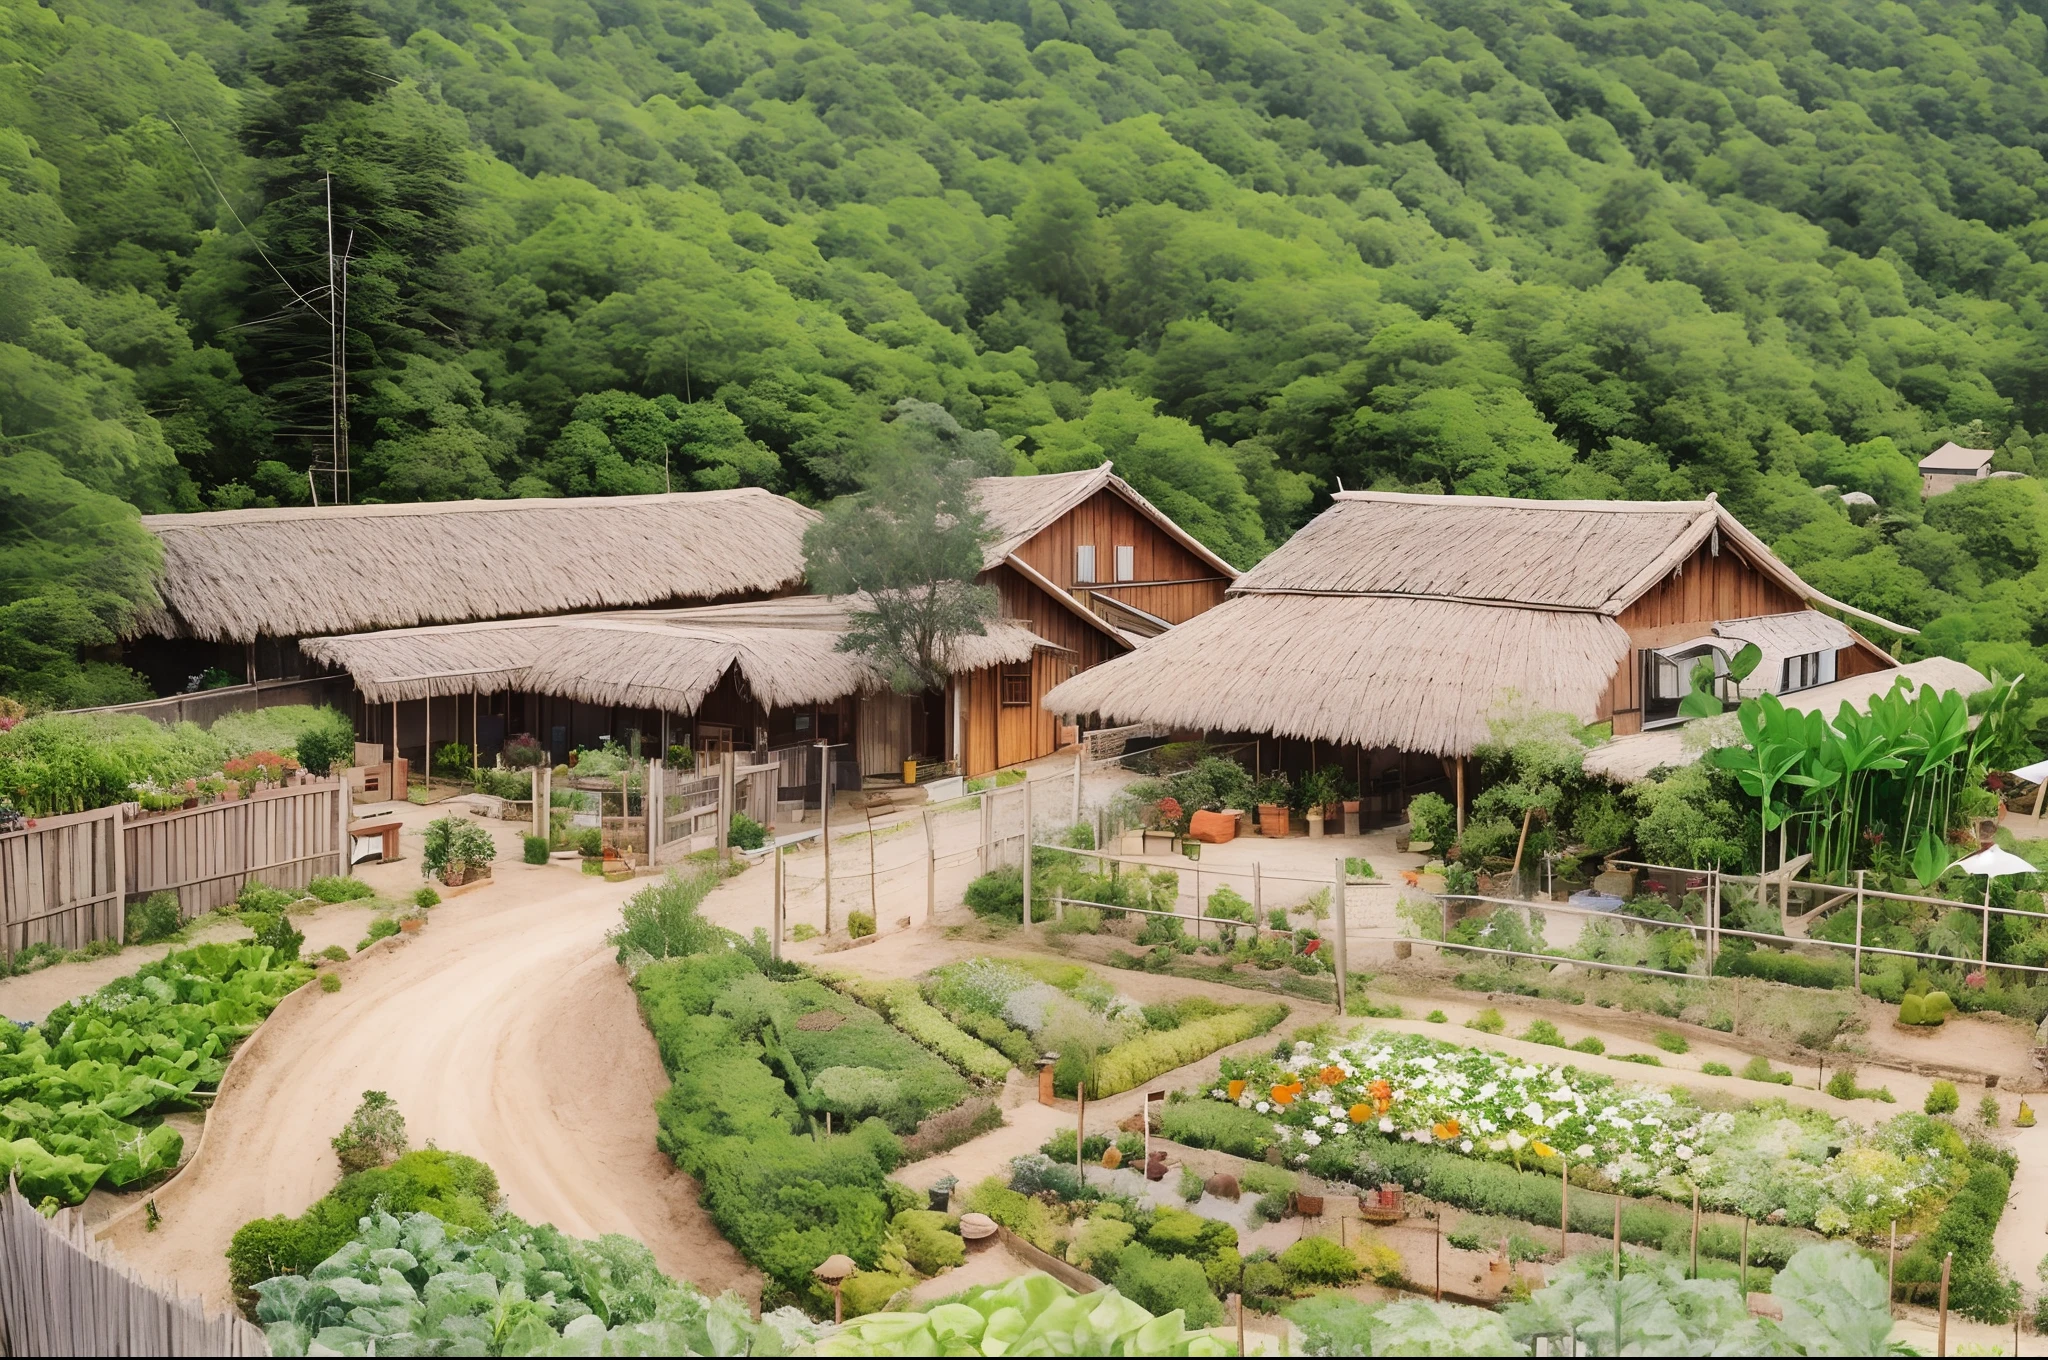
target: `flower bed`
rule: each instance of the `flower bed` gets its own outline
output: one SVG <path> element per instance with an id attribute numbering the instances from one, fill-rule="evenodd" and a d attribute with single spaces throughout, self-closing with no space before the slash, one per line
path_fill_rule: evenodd
<path id="1" fill-rule="evenodd" d="M 1275 1137 L 1292 1161 L 1329 1160 L 1325 1147 L 1373 1156 L 1393 1141 L 1557 1175 L 1560 1156 L 1598 1176 L 1601 1187 L 1688 1200 L 1696 1183 L 1707 1206 L 1836 1234 L 1875 1237 L 1895 1217 L 1908 1222 L 1948 1200 L 1966 1173 L 1966 1150 L 1954 1128 L 1919 1114 L 1901 1114 L 1873 1131 L 1780 1101 L 1760 1102 L 1740 1112 L 1707 1112 L 1676 1096 L 1567 1066 L 1541 1064 L 1416 1036 L 1370 1032 L 1344 1046 L 1320 1049 L 1299 1043 L 1289 1057 L 1224 1061 L 1222 1080 L 1207 1095 L 1271 1120 Z"/>

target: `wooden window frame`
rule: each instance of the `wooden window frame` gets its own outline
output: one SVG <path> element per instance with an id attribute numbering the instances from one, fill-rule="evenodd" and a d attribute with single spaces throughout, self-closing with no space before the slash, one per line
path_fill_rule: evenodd
<path id="1" fill-rule="evenodd" d="M 1074 579 L 1077 584 L 1095 584 L 1099 582 L 1097 568 L 1095 547 L 1091 544 L 1076 545 Z"/>
<path id="2" fill-rule="evenodd" d="M 1120 583 L 1136 581 L 1135 558 L 1135 545 L 1116 545 L 1113 550 L 1113 573 L 1115 582 Z"/>
<path id="3" fill-rule="evenodd" d="M 1031 702 L 1032 684 L 1032 670 L 1028 663 L 1021 666 L 1004 665 L 998 670 L 998 692 L 999 706 L 1005 708 L 1028 708 Z"/>

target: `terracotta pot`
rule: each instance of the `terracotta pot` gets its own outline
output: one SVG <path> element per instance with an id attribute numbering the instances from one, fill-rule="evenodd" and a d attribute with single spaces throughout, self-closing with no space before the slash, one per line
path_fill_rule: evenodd
<path id="1" fill-rule="evenodd" d="M 1342 811 L 1347 814 L 1355 813 L 1361 811 L 1361 800 L 1355 799 L 1342 800 L 1341 807 Z"/>
<path id="2" fill-rule="evenodd" d="M 1296 1192 L 1293 1197 L 1293 1206 L 1297 1214 L 1304 1217 L 1320 1217 L 1324 1211 L 1324 1197 L 1320 1195 L 1312 1195 Z"/>
<path id="3" fill-rule="evenodd" d="M 409 918 L 398 922 L 401 933 L 411 934 L 419 932 L 424 924 L 423 920 L 416 918 Z"/>
<path id="4" fill-rule="evenodd" d="M 460 866 L 451 866 L 442 871 L 441 878 L 444 886 L 454 887 L 461 886 L 467 882 L 467 870 Z"/>

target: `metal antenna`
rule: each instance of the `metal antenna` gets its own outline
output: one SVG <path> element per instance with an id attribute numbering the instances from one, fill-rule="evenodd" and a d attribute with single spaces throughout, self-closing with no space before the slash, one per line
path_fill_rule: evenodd
<path id="1" fill-rule="evenodd" d="M 329 333 L 330 402 L 329 442 L 324 456 L 316 452 L 309 468 L 309 479 L 314 485 L 314 502 L 317 507 L 317 482 L 323 474 L 329 484 L 330 504 L 346 504 L 353 496 L 348 435 L 346 343 L 347 316 L 346 312 L 347 270 L 352 254 L 354 232 L 350 232 L 340 256 L 335 253 L 331 171 L 325 177 L 328 284 L 325 293 L 325 310 Z"/>

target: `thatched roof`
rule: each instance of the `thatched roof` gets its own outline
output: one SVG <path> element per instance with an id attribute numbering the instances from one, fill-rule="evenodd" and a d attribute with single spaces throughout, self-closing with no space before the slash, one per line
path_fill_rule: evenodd
<path id="1" fill-rule="evenodd" d="M 792 588 L 803 579 L 802 535 L 817 515 L 795 502 L 756 487 L 733 490 L 613 497 L 445 502 L 339 507 L 258 509 L 142 517 L 164 545 L 163 607 L 138 624 L 142 632 L 223 640 L 307 636 L 438 623 L 725 598 Z"/>
<path id="2" fill-rule="evenodd" d="M 757 602 L 691 609 L 626 611 L 427 627 L 304 640 L 300 648 L 315 659 L 348 671 L 367 701 L 379 703 L 447 695 L 512 691 L 548 694 L 590 703 L 691 712 L 731 669 L 758 701 L 771 709 L 799 706 L 882 689 L 887 681 L 858 655 L 837 650 L 853 602 L 846 598 L 795 596 Z M 1036 649 L 1052 647 L 1020 623 L 1003 620 L 982 636 L 961 639 L 950 662 L 956 671 L 1027 661 Z"/>
<path id="3" fill-rule="evenodd" d="M 1441 755 L 1466 755 L 1490 737 L 1490 722 L 1512 704 L 1594 719 L 1632 643 L 1615 617 L 1705 545 L 1733 553 L 1804 599 L 1861 616 L 1810 588 L 1711 498 L 1703 502 L 1553 502 L 1358 492 L 1338 494 L 1330 508 L 1234 583 L 1225 602 L 1129 654 L 1064 681 L 1044 698 L 1050 711 L 1216 732 L 1252 732 Z M 1761 625 L 1790 637 L 1806 625 Z"/>
<path id="4" fill-rule="evenodd" d="M 1258 594 L 1234 597 L 1118 658 L 1069 678 L 1047 694 L 1043 706 L 1058 713 L 1097 713 L 1108 722 L 1154 722 L 1182 730 L 1248 732 L 1444 755 L 1468 753 L 1489 737 L 1489 722 L 1510 699 L 1545 710 L 1567 711 L 1589 720 L 1630 643 L 1621 625 L 1597 613 L 1504 608 L 1450 601 L 1339 595 Z"/>
<path id="5" fill-rule="evenodd" d="M 1433 496 L 1372 492 L 1339 492 L 1329 508 L 1237 581 L 1231 593 L 1284 592 L 1368 594 L 1619 614 L 1705 544 L 1736 552 L 1744 561 L 1802 599 L 1906 634 L 1915 631 L 1831 599 L 1802 580 L 1712 497 L 1700 502 L 1548 501 L 1468 496 Z"/>
<path id="6" fill-rule="evenodd" d="M 1920 471 L 1976 476 L 1993 461 L 1995 455 L 1993 450 L 1963 448 L 1952 441 L 1947 441 L 1920 461 L 1918 467 Z"/>
<path id="7" fill-rule="evenodd" d="M 980 478 L 973 483 L 975 496 L 990 528 L 998 537 L 984 551 L 984 570 L 1010 559 L 1024 544 L 1098 492 L 1107 489 L 1137 510 L 1225 578 L 1235 580 L 1239 571 L 1187 532 L 1113 472 L 1111 463 L 1105 462 L 1096 468 L 1064 473 Z"/>
<path id="8" fill-rule="evenodd" d="M 1831 720 L 1845 703 L 1859 710 L 1866 710 L 1871 700 L 1903 682 L 1911 692 L 1930 685 L 1938 692 L 1956 690 L 1966 697 L 1990 688 L 1992 681 L 1964 663 L 1937 656 L 1890 669 L 1851 677 L 1778 696 L 1786 709 L 1820 713 Z M 1588 752 L 1583 763 L 1586 771 L 1624 783 L 1644 779 L 1657 768 L 1681 766 L 1697 760 L 1716 735 L 1728 741 L 1740 741 L 1740 729 L 1720 730 L 1698 723 L 1669 726 L 1614 738 Z M 1706 723 L 1726 723 L 1723 718 Z"/>

